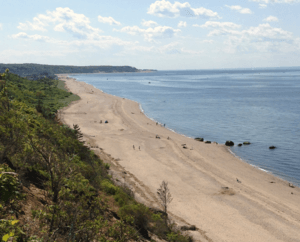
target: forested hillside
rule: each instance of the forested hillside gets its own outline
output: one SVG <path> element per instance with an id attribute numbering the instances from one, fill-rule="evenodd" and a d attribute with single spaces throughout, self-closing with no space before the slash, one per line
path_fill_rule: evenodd
<path id="1" fill-rule="evenodd" d="M 0 86 L 0 240 L 5 241 L 140 241 L 151 240 L 154 234 L 165 241 L 192 241 L 192 238 L 184 234 L 169 220 L 167 215 L 160 211 L 153 213 L 145 206 L 136 202 L 131 190 L 125 186 L 117 187 L 112 181 L 107 171 L 109 167 L 85 145 L 79 128 L 76 124 L 71 128 L 61 123 L 56 114 L 57 110 L 67 105 L 72 101 L 79 100 L 78 96 L 64 90 L 60 81 L 46 78 L 36 81 L 31 81 L 11 73 L 7 70 L 1 75 Z"/>
<path id="2" fill-rule="evenodd" d="M 8 68 L 11 72 L 23 77 L 26 77 L 32 80 L 37 80 L 45 77 L 54 79 L 56 78 L 55 74 L 70 73 L 96 73 L 103 72 L 107 73 L 120 72 L 140 72 L 137 68 L 129 66 L 81 66 L 59 65 L 49 65 L 25 63 L 23 64 L 0 64 L 0 73 L 4 72 Z"/>

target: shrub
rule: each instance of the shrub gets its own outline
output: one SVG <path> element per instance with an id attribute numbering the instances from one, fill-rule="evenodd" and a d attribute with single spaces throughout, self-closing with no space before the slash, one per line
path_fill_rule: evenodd
<path id="1" fill-rule="evenodd" d="M 118 190 L 119 189 L 108 180 L 107 181 L 106 179 L 102 181 L 101 184 L 101 188 L 107 193 L 113 195 L 115 195 Z"/>
<path id="2" fill-rule="evenodd" d="M 131 217 L 133 218 L 133 223 L 134 225 L 144 237 L 148 237 L 148 232 L 147 232 L 149 223 L 151 220 L 151 213 L 147 207 L 145 205 L 141 204 L 129 204 L 131 205 L 126 205 L 121 208 L 119 212 L 119 216 L 122 218 Z"/>
<path id="3" fill-rule="evenodd" d="M 118 190 L 114 197 L 115 200 L 121 208 L 122 207 L 125 205 L 129 204 L 132 199 L 131 197 L 120 189 L 118 189 Z"/>
<path id="4" fill-rule="evenodd" d="M 2 202 L 6 203 L 11 200 L 15 198 L 20 197 L 19 188 L 20 188 L 20 184 L 15 174 L 12 169 L 9 168 L 8 165 L 4 164 L 2 165 L 0 165 L 0 194 L 1 194 L 0 198 L 0 202 Z"/>

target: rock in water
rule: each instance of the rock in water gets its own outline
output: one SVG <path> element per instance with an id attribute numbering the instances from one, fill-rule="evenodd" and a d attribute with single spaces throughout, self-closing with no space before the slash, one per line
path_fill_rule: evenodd
<path id="1" fill-rule="evenodd" d="M 234 146 L 234 142 L 232 141 L 226 141 L 225 145 L 228 146 Z"/>
<path id="2" fill-rule="evenodd" d="M 273 146 L 270 146 L 269 149 L 275 149 L 277 147 Z"/>
<path id="3" fill-rule="evenodd" d="M 241 143 L 237 145 L 239 146 L 240 147 L 244 144 Z"/>
<path id="4" fill-rule="evenodd" d="M 251 143 L 247 141 L 243 142 L 244 145 L 250 145 Z"/>

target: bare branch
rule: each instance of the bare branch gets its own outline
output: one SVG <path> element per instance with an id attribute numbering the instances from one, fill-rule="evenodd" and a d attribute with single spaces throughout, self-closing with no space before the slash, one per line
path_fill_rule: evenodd
<path id="1" fill-rule="evenodd" d="M 162 182 L 159 189 L 157 189 L 157 193 L 160 200 L 165 213 L 167 214 L 167 210 L 168 204 L 170 204 L 171 203 L 173 199 L 171 195 L 170 191 L 168 187 L 168 182 L 162 181 Z"/>

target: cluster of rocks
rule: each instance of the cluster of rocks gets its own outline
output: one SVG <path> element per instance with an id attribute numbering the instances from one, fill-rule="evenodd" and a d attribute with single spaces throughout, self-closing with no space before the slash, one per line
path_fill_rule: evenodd
<path id="1" fill-rule="evenodd" d="M 195 138 L 196 141 L 207 143 L 205 144 L 210 144 L 213 142 L 209 141 L 206 141 L 204 142 L 204 138 Z"/>
<path id="2" fill-rule="evenodd" d="M 233 146 L 234 146 L 234 142 L 232 141 L 227 141 L 226 140 L 225 145 L 230 147 Z M 249 145 L 252 143 L 248 141 L 244 141 L 246 142 L 240 143 L 236 146 L 242 147 L 241 146 L 245 145 Z M 200 142 L 204 142 L 204 138 L 197 137 L 196 139 L 195 137 L 195 140 Z M 269 149 L 275 149 L 278 147 L 274 146 L 270 146 Z M 205 141 L 205 143 L 209 144 L 213 142 L 210 141 Z"/>

